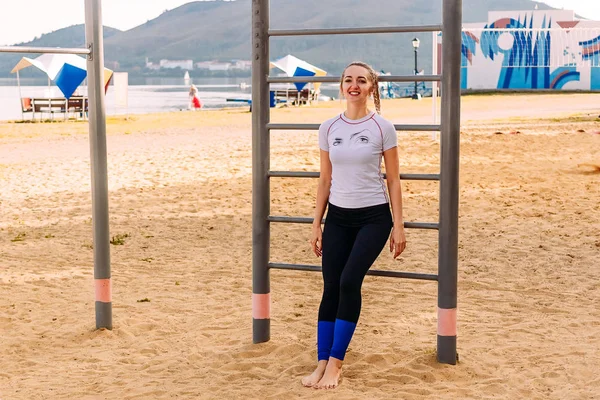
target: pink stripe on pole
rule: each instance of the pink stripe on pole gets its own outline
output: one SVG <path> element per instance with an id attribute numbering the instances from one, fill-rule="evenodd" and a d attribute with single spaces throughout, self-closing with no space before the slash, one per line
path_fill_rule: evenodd
<path id="1" fill-rule="evenodd" d="M 96 301 L 107 303 L 111 303 L 111 278 L 107 279 L 95 279 L 95 297 Z"/>
<path id="2" fill-rule="evenodd" d="M 253 292 L 252 299 L 252 313 L 254 319 L 270 319 L 270 293 L 264 294 L 254 294 Z"/>
<path id="3" fill-rule="evenodd" d="M 438 308 L 438 335 L 443 336 L 457 336 L 457 309 L 446 309 Z"/>

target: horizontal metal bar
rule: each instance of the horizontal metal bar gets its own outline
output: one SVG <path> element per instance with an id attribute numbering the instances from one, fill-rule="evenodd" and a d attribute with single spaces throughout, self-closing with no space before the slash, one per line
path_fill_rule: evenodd
<path id="1" fill-rule="evenodd" d="M 269 130 L 318 130 L 321 124 L 312 124 L 290 123 L 268 123 L 265 127 Z"/>
<path id="2" fill-rule="evenodd" d="M 267 76 L 267 83 L 295 83 L 299 82 L 304 83 L 339 83 L 342 78 L 334 76 L 290 76 L 292 77 L 284 76 Z M 377 79 L 381 82 L 426 82 L 441 81 L 443 75 L 380 75 Z"/>
<path id="3" fill-rule="evenodd" d="M 269 130 L 318 130 L 320 125 L 321 124 L 312 124 L 290 123 L 270 123 L 265 126 Z M 407 131 L 424 132 L 441 131 L 441 125 L 437 124 L 435 125 L 401 124 L 394 124 L 396 131 Z"/>
<path id="4" fill-rule="evenodd" d="M 476 32 L 489 32 L 493 33 L 514 32 L 518 31 L 519 32 L 554 32 L 563 31 L 564 28 L 556 28 L 551 27 L 547 28 L 468 28 L 469 32 L 475 31 Z M 577 27 L 577 28 L 571 29 L 579 32 L 589 32 L 598 28 L 596 27 L 581 28 Z"/>
<path id="5" fill-rule="evenodd" d="M 436 230 L 440 229 L 439 228 L 439 224 L 437 223 L 433 223 L 413 222 L 405 222 L 404 225 L 405 228 L 414 229 Z"/>
<path id="6" fill-rule="evenodd" d="M 269 171 L 268 174 L 269 177 L 279 177 L 302 178 L 317 178 L 320 176 L 320 172 L 299 171 Z M 427 180 L 434 181 L 439 181 L 441 175 L 437 174 L 400 174 L 400 179 L 405 180 L 414 180 L 423 181 Z M 384 174 L 384 178 L 387 176 Z"/>
<path id="7" fill-rule="evenodd" d="M 307 217 L 296 217 L 276 216 L 270 216 L 266 219 L 270 222 L 285 223 L 300 223 L 309 224 L 313 222 L 315 218 Z M 324 223 L 324 219 L 322 222 Z"/>
<path id="8" fill-rule="evenodd" d="M 379 27 L 347 28 L 331 28 L 323 29 L 319 28 L 311 29 L 301 29 L 273 30 L 268 30 L 268 35 L 272 37 L 283 36 L 296 36 L 319 35 L 361 34 L 394 33 L 437 32 L 442 31 L 442 27 L 441 23 L 436 25 L 399 26 Z"/>
<path id="9" fill-rule="evenodd" d="M 321 124 L 312 124 L 290 123 L 268 123 L 265 127 L 269 130 L 318 130 Z"/>
<path id="10" fill-rule="evenodd" d="M 276 216 L 270 216 L 266 219 L 270 222 L 283 223 L 297 223 L 310 224 L 314 222 L 314 218 L 308 217 L 298 217 Z M 409 222 L 405 222 L 404 225 L 405 228 L 416 229 L 421 229 L 436 230 L 440 228 L 438 223 Z M 324 220 L 321 222 L 324 223 Z"/>
<path id="11" fill-rule="evenodd" d="M 301 178 L 317 178 L 320 176 L 320 172 L 299 171 L 269 171 L 268 174 L 269 177 L 280 177 Z"/>
<path id="12" fill-rule="evenodd" d="M 369 270 L 366 275 L 389 277 L 411 279 L 421 280 L 438 281 L 438 275 L 432 274 L 401 272 L 393 271 L 373 270 Z M 306 271 L 321 272 L 321 267 L 310 265 L 291 264 L 281 263 L 269 263 L 268 267 L 272 269 L 293 270 Z"/>
<path id="13" fill-rule="evenodd" d="M 400 179 L 403 180 L 424 181 L 439 181 L 440 179 L 440 174 L 400 174 Z M 384 174 L 384 178 L 386 178 L 386 174 Z"/>
<path id="14" fill-rule="evenodd" d="M 30 47 L 8 46 L 0 46 L 0 53 L 41 53 L 64 54 L 76 54 L 87 55 L 91 53 L 90 49 L 78 48 L 62 48 L 40 47 Z"/>

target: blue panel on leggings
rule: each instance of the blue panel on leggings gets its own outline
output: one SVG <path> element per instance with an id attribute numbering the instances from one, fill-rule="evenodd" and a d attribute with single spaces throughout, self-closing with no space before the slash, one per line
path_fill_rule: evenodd
<path id="1" fill-rule="evenodd" d="M 337 318 L 335 322 L 334 339 L 333 344 L 331 349 L 330 356 L 336 358 L 340 360 L 344 360 L 345 354 L 351 340 L 356 327 L 356 323 L 338 319 Z"/>
<path id="2" fill-rule="evenodd" d="M 329 358 L 332 345 L 334 337 L 334 331 L 335 323 L 331 321 L 319 321 L 318 324 L 317 340 L 318 338 L 317 344 L 318 360 L 328 360 Z"/>

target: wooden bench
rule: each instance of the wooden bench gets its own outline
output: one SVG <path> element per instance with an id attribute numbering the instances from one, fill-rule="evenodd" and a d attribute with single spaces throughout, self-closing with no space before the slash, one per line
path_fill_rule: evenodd
<path id="1" fill-rule="evenodd" d="M 68 119 L 69 113 L 73 113 L 74 118 L 82 118 L 87 115 L 89 102 L 88 98 L 80 97 L 72 97 L 68 99 L 64 98 L 35 98 L 25 97 L 21 99 L 21 107 L 22 113 L 32 113 L 32 119 L 36 119 L 36 113 L 38 113 L 42 121 L 44 113 L 50 114 L 50 119 L 54 119 L 54 114 L 63 114 L 65 120 Z"/>
<path id="2" fill-rule="evenodd" d="M 89 99 L 82 97 L 72 97 L 68 99 L 67 110 L 68 113 L 73 113 L 75 118 L 87 116 L 89 104 Z"/>
<path id="3" fill-rule="evenodd" d="M 274 90 L 275 98 L 278 102 L 286 102 L 289 104 L 294 105 L 309 104 L 313 101 L 317 100 L 318 93 L 313 90 L 309 90 L 308 88 L 303 89 L 300 91 L 294 88 L 284 89 Z"/>
<path id="4" fill-rule="evenodd" d="M 54 119 L 54 114 L 60 113 L 64 114 L 65 120 L 67 116 L 67 98 L 32 98 L 31 103 L 33 111 L 33 117 L 35 120 L 35 114 L 39 112 L 41 121 L 43 118 L 43 114 L 46 113 L 50 115 L 50 119 Z"/>
<path id="5" fill-rule="evenodd" d="M 28 113 L 33 112 L 32 102 L 32 98 L 28 97 L 24 97 L 26 98 L 21 98 L 21 109 L 22 113 Z"/>

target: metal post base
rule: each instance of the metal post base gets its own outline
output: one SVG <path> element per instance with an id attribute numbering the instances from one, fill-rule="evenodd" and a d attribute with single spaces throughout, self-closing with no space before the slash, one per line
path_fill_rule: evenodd
<path id="1" fill-rule="evenodd" d="M 452 365 L 456 365 L 458 359 L 458 355 L 456 351 L 457 336 L 443 336 L 437 335 L 437 356 L 438 362 Z"/>
<path id="2" fill-rule="evenodd" d="M 255 344 L 270 341 L 270 319 L 253 319 L 253 343 Z"/>
<path id="3" fill-rule="evenodd" d="M 96 325 L 96 329 L 103 329 L 113 330 L 112 317 L 112 303 L 107 303 L 96 301 L 95 303 Z"/>

